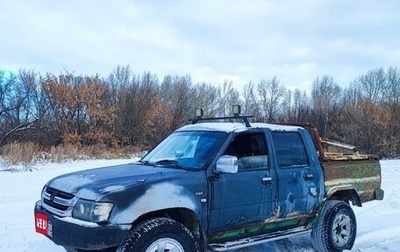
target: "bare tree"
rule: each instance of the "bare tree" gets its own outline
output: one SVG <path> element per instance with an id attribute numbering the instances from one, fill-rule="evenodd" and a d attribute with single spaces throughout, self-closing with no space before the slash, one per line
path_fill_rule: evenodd
<path id="1" fill-rule="evenodd" d="M 375 104 L 376 104 L 382 100 L 384 94 L 387 87 L 386 76 L 385 72 L 383 68 L 379 68 L 377 69 L 371 70 L 369 71 L 365 74 L 359 77 L 355 82 L 358 88 L 366 99 L 371 102 Z"/>
<path id="2" fill-rule="evenodd" d="M 39 87 L 35 72 L 31 71 L 21 70 L 18 76 L 11 74 L 8 79 L 2 87 L 0 91 L 0 102 L 2 105 L 0 111 L 1 119 L 1 129 L 2 133 L 0 139 L 0 144 L 4 143 L 7 139 L 11 139 L 13 141 L 33 141 L 33 133 L 37 127 L 35 125 L 39 119 L 39 106 L 38 108 Z"/>
<path id="3" fill-rule="evenodd" d="M 129 65 L 123 66 L 118 65 L 114 70 L 108 77 L 106 81 L 109 84 L 110 96 L 112 99 L 112 101 L 115 105 L 118 101 L 119 97 L 117 93 L 119 89 L 124 88 L 130 85 L 131 82 L 134 74 L 133 73 L 131 68 Z"/>
<path id="4" fill-rule="evenodd" d="M 232 81 L 226 80 L 225 80 L 221 88 L 220 86 L 218 90 L 219 101 L 218 112 L 218 116 L 229 116 L 231 113 L 231 106 L 235 104 L 239 104 L 240 102 L 240 96 L 238 91 L 234 88 L 233 83 Z"/>
<path id="5" fill-rule="evenodd" d="M 282 105 L 282 98 L 284 97 L 286 90 L 284 86 L 279 84 L 279 81 L 275 75 L 271 80 L 267 80 L 263 79 L 258 83 L 257 89 L 260 101 L 261 109 L 264 114 L 264 117 L 267 122 L 275 122 L 277 119 L 279 111 Z"/>
<path id="6" fill-rule="evenodd" d="M 160 91 L 161 102 L 170 112 L 169 114 L 172 118 L 169 126 L 168 131 L 171 131 L 184 124 L 191 115 L 191 111 L 190 110 L 193 105 L 192 92 L 192 88 L 191 77 L 188 75 L 180 77 L 178 76 L 165 76 L 163 81 L 161 84 L 161 93 Z"/>
<path id="7" fill-rule="evenodd" d="M 152 114 L 152 111 L 155 99 L 158 99 L 158 93 L 159 85 L 157 76 L 149 72 L 145 72 L 141 75 L 134 75 L 133 73 L 129 84 L 123 85 L 118 89 L 117 118 L 117 135 L 121 144 L 126 145 L 145 145 L 146 137 L 148 137 L 150 129 L 146 128 L 145 121 L 149 122 L 148 115 Z"/>
<path id="8" fill-rule="evenodd" d="M 333 77 L 326 75 L 320 78 L 318 76 L 313 82 L 313 86 L 312 90 L 311 95 L 312 106 L 314 114 L 314 120 L 322 136 L 327 136 L 328 130 L 328 125 L 334 121 L 337 118 L 340 107 L 341 92 L 341 88 L 337 85 Z"/>
<path id="9" fill-rule="evenodd" d="M 293 94 L 291 90 L 287 90 L 284 96 L 282 103 L 282 110 L 283 110 L 280 121 L 289 122 L 294 121 L 293 101 Z"/>
<path id="10" fill-rule="evenodd" d="M 309 121 L 311 120 L 310 116 L 311 112 L 311 109 L 309 101 L 310 99 L 307 95 L 305 91 L 301 92 L 298 88 L 294 91 L 293 100 L 293 106 L 294 120 L 299 122 L 304 121 Z"/>
<path id="11" fill-rule="evenodd" d="M 381 154 L 388 153 L 391 144 L 397 147 L 398 141 L 394 141 L 390 135 L 390 123 L 392 112 L 389 104 L 397 99 L 392 100 L 393 96 L 389 90 L 393 91 L 394 96 L 397 88 L 391 89 L 387 83 L 388 77 L 382 68 L 378 69 L 372 70 L 361 76 L 351 83 L 351 88 L 346 90 L 346 94 L 344 100 L 345 104 L 345 108 L 340 120 L 336 123 L 341 126 L 339 131 L 341 135 L 347 137 L 347 140 L 352 140 L 354 144 L 358 146 L 365 151 Z M 395 83 L 396 76 L 395 72 L 391 72 L 390 77 Z"/>
<path id="12" fill-rule="evenodd" d="M 13 110 L 14 108 L 10 102 L 10 96 L 12 93 L 12 89 L 14 85 L 15 79 L 16 81 L 16 76 L 11 74 L 12 75 L 8 78 L 6 77 L 6 73 L 4 70 L 0 70 L 0 116 L 8 111 Z"/>
<path id="13" fill-rule="evenodd" d="M 389 125 L 389 134 L 395 138 L 400 140 L 400 70 L 394 67 L 390 67 L 387 72 L 387 90 L 384 95 L 384 99 L 386 106 L 388 106 L 391 113 L 391 117 Z"/>
<path id="14" fill-rule="evenodd" d="M 253 116 L 252 120 L 257 121 L 261 121 L 262 119 L 262 114 L 260 110 L 260 107 L 257 101 L 257 97 L 255 91 L 255 87 L 253 83 L 249 82 L 248 84 L 243 87 L 243 93 L 242 91 L 243 101 L 243 114 L 245 115 L 249 115 Z"/>
<path id="15" fill-rule="evenodd" d="M 193 98 L 193 102 L 192 107 L 190 113 L 191 113 L 190 117 L 193 117 L 196 108 L 202 108 L 208 117 L 209 116 L 216 116 L 218 109 L 218 101 L 220 101 L 218 88 L 213 85 L 209 84 L 201 83 L 203 84 L 199 84 L 195 85 L 192 97 Z"/>

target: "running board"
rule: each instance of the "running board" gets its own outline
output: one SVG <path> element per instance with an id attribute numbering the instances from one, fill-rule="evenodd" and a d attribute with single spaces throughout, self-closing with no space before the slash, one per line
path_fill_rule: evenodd
<path id="1" fill-rule="evenodd" d="M 273 241 L 288 238 L 297 235 L 302 234 L 306 234 L 312 231 L 303 227 L 299 227 L 297 228 L 291 229 L 284 231 L 280 231 L 272 233 L 259 235 L 255 236 L 227 242 L 221 243 L 213 243 L 208 245 L 212 251 L 228 251 L 234 249 L 238 249 L 251 246 Z"/>

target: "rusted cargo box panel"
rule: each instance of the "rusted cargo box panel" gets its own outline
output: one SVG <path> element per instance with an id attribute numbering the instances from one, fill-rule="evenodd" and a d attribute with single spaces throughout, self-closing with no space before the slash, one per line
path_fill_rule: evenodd
<path id="1" fill-rule="evenodd" d="M 381 167 L 378 159 L 374 157 L 369 157 L 368 159 L 346 158 L 336 159 L 332 157 L 327 159 L 323 162 L 325 182 L 325 189 L 328 193 L 332 188 L 339 186 L 351 186 L 355 188 L 359 195 L 362 203 L 376 199 L 376 190 L 381 189 Z"/>

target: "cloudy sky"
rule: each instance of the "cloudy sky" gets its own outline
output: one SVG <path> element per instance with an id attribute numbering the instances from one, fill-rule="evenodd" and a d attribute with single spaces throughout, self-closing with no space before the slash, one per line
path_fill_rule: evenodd
<path id="1" fill-rule="evenodd" d="M 151 71 L 161 78 L 165 75 L 191 75 L 193 82 L 220 84 L 225 80 L 232 80 L 235 85 L 241 86 L 251 81 L 256 83 L 262 79 L 270 79 L 275 76 L 288 88 L 307 90 L 315 78 L 326 74 L 334 77 L 338 84 L 345 87 L 354 79 L 370 70 L 380 67 L 399 66 L 400 60 L 400 0 L 377 1 L 373 0 L 228 0 L 117 0 L 0 0 L 0 69 L 15 71 L 21 68 L 34 69 L 42 73 L 49 72 L 55 74 L 66 71 L 81 75 L 90 75 L 98 73 L 103 77 L 108 76 L 116 66 L 129 64 L 135 73 Z"/>

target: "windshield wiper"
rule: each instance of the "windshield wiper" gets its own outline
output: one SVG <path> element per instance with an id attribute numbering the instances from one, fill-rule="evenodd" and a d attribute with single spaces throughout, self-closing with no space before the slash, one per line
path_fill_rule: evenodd
<path id="1" fill-rule="evenodd" d="M 183 169 L 185 168 L 181 166 L 177 160 L 167 159 L 162 159 L 164 160 L 160 160 L 155 163 L 155 164 L 162 165 L 170 165 L 177 168 Z"/>
<path id="2" fill-rule="evenodd" d="M 149 163 L 149 161 L 140 160 L 136 161 L 144 165 L 148 165 Z"/>

